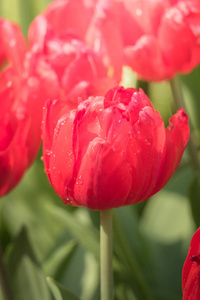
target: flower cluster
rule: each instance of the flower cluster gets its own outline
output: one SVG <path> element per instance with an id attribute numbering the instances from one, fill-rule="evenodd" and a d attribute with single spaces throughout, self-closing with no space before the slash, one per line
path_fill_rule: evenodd
<path id="1" fill-rule="evenodd" d="M 113 89 L 120 82 L 122 74 L 122 66 L 127 63 L 140 75 L 140 71 L 131 64 L 136 63 L 145 72 L 152 75 L 152 80 L 171 76 L 175 72 L 189 70 L 198 62 L 186 51 L 185 57 L 190 57 L 187 63 L 190 67 L 186 69 L 184 62 L 178 62 L 181 68 L 177 70 L 176 58 L 171 61 L 163 53 L 158 55 L 155 45 L 155 36 L 172 39 L 168 46 L 173 45 L 175 33 L 171 33 L 167 26 L 173 23 L 174 14 L 183 10 L 181 24 L 186 24 L 184 18 L 189 14 L 187 26 L 191 25 L 194 16 L 198 21 L 198 3 L 194 2 L 190 7 L 186 0 L 188 11 L 183 9 L 182 1 L 176 1 L 172 4 L 169 0 L 164 4 L 160 1 L 146 3 L 135 1 L 130 5 L 129 1 L 111 1 L 59 0 L 51 3 L 44 12 L 36 17 L 30 26 L 28 33 L 28 48 L 18 27 L 8 21 L 1 19 L 0 26 L 1 49 L 0 56 L 1 65 L 5 62 L 1 76 L 1 111 L 2 115 L 1 152 L 1 173 L 7 174 L 1 182 L 1 195 L 5 194 L 17 184 L 24 172 L 34 159 L 39 149 L 41 138 L 40 128 L 42 119 L 42 107 L 47 100 L 43 130 L 45 168 L 52 184 L 64 200 L 69 198 L 74 205 L 84 205 L 96 209 L 103 209 L 125 205 L 145 200 L 162 187 L 174 172 L 179 163 L 188 139 L 187 118 L 182 109 L 173 117 L 166 131 L 160 117 L 142 91 Z M 60 120 L 67 120 L 67 131 L 71 132 L 69 140 L 65 137 L 68 142 L 66 149 L 56 151 L 56 161 L 52 160 L 55 156 L 54 145 L 60 136 Z M 184 40 L 187 47 L 196 47 L 193 53 L 197 53 L 198 46 L 196 42 L 188 43 L 186 35 Z M 68 171 L 66 179 L 62 173 L 62 180 L 58 179 L 61 175 L 60 162 Z M 154 47 L 156 59 L 145 59 L 144 53 L 148 55 Z M 118 196 L 108 199 L 116 185 L 120 187 L 114 191 Z M 55 175 L 62 186 L 58 187 L 54 181 Z M 83 186 L 76 178 L 85 177 Z M 92 168 L 94 155 L 97 166 Z M 89 165 L 88 169 L 82 166 L 83 161 Z M 172 49 L 166 52 L 175 55 L 175 51 Z M 166 73 L 160 77 L 155 71 Z M 165 48 L 159 41 L 159 50 Z M 131 33 L 126 32 L 128 27 L 132 29 Z M 144 20 L 148 20 L 150 25 L 144 24 Z M 156 64 L 162 58 L 162 64 Z M 53 174 L 55 168 L 58 175 Z M 74 188 L 79 187 L 80 193 Z M 87 202 L 95 201 L 92 205 Z M 107 101 L 110 96 L 113 100 Z M 59 143 L 65 144 L 59 139 Z M 137 189 L 140 181 L 140 189 Z M 150 17 L 146 18 L 148 12 Z"/>

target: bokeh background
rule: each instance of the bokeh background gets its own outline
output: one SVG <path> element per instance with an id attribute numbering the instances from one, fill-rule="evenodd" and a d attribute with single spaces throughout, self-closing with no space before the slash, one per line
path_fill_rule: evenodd
<path id="1" fill-rule="evenodd" d="M 6 196 L 2 197 L 0 203 L 0 235 L 2 252 L 7 268 L 8 276 L 15 291 L 14 300 L 72 300 L 76 299 L 89 300 L 99 300 L 99 212 L 89 210 L 85 208 L 76 208 L 63 205 L 61 200 L 55 193 L 47 179 L 41 158 L 42 154 L 42 149 L 36 160 L 15 189 Z M 115 292 L 115 299 L 122 300 L 182 300 L 181 279 L 182 267 L 188 251 L 190 240 L 195 231 L 200 224 L 200 179 L 199 175 L 192 166 L 186 149 L 181 164 L 167 186 L 146 202 L 113 210 L 114 266 Z M 124 70 L 123 83 L 124 87 L 142 87 L 148 95 L 154 106 L 161 113 L 167 127 L 169 117 L 175 112 L 169 82 L 154 83 L 138 82 L 135 74 L 127 68 Z M 28 27 L 32 20 L 38 13 L 42 12 L 50 1 L 46 0 L 0 0 L 0 16 L 6 18 L 19 24 L 25 36 L 27 35 Z M 186 101 L 186 110 L 195 129 L 195 134 L 199 143 L 200 115 L 200 68 L 198 67 L 192 73 L 179 76 Z"/>

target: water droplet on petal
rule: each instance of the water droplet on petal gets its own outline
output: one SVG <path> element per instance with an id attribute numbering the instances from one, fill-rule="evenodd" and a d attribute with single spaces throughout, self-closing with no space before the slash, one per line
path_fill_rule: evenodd
<path id="1" fill-rule="evenodd" d="M 79 182 L 78 180 L 77 184 L 83 185 L 83 181 L 82 176 L 81 174 L 78 178 L 79 178 Z"/>
<path id="2" fill-rule="evenodd" d="M 72 150 L 69 150 L 68 153 L 69 157 L 70 156 L 73 154 Z"/>
<path id="3" fill-rule="evenodd" d="M 45 171 L 48 175 L 51 171 L 51 168 L 45 168 Z"/>
<path id="4" fill-rule="evenodd" d="M 45 155 L 50 156 L 52 153 L 52 151 L 46 150 L 45 151 Z"/>
<path id="5" fill-rule="evenodd" d="M 74 202 L 72 197 L 67 196 L 63 201 L 64 204 L 67 205 L 73 205 Z M 64 189 L 69 189 L 72 190 L 70 188 L 66 188 Z"/>

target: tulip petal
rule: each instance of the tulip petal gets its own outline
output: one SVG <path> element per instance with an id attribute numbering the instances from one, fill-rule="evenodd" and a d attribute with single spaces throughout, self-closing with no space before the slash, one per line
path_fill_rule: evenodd
<path id="1" fill-rule="evenodd" d="M 1 21 L 0 31 L 0 35 L 1 43 L 3 44 L 3 48 L 5 52 L 7 60 L 12 63 L 13 68 L 17 71 L 19 76 L 21 76 L 21 71 L 23 68 L 23 60 L 27 49 L 24 37 L 23 36 L 20 31 L 19 27 L 4 19 L 2 23 Z"/>
<path id="2" fill-rule="evenodd" d="M 145 107 L 140 112 L 138 121 L 134 125 L 127 149 L 127 159 L 130 164 L 132 168 L 133 183 L 127 203 L 133 203 L 146 200 L 149 196 L 150 192 L 155 186 L 160 174 L 160 172 L 163 166 L 165 155 L 165 131 L 164 124 L 159 114 L 151 107 Z"/>
<path id="3" fill-rule="evenodd" d="M 200 299 L 200 247 L 200 227 L 195 233 L 191 241 L 190 246 L 186 260 L 183 267 L 182 276 L 182 282 L 183 300 L 196 300 Z"/>
<path id="4" fill-rule="evenodd" d="M 57 101 L 47 101 L 44 115 L 43 130 L 43 157 L 45 165 L 45 170 L 51 182 L 55 185 L 55 181 L 60 179 L 60 176 L 65 177 L 57 171 L 60 170 L 62 163 L 63 156 L 70 160 L 70 162 L 74 155 L 67 155 L 72 149 L 72 135 L 73 131 L 71 130 L 68 134 L 69 128 L 73 128 L 73 121 L 75 117 L 74 111 L 69 112 L 69 108 L 63 101 Z M 60 153 L 59 160 L 57 154 L 58 150 Z M 56 178 L 55 172 L 58 172 L 58 178 Z M 54 150 L 55 154 L 52 154 Z M 54 158 L 56 157 L 56 163 Z M 60 140 L 61 137 L 63 141 Z M 61 142 L 63 146 L 60 145 Z M 67 138 L 65 137 L 70 136 Z M 70 169 L 66 168 L 68 170 Z M 63 196 L 63 190 L 62 193 Z"/>
<path id="5" fill-rule="evenodd" d="M 118 81 L 120 81 L 121 77 L 123 61 L 123 45 L 122 38 L 118 29 L 120 27 L 115 25 L 118 23 L 118 18 L 119 12 L 121 8 L 121 4 L 113 1 L 104 1 L 99 2 L 96 9 L 96 14 L 94 18 L 97 25 L 95 28 L 97 32 L 94 38 L 95 43 L 96 47 L 94 49 L 98 52 L 103 53 L 103 55 L 109 63 L 108 65 L 112 68 L 115 76 Z"/>
<path id="6" fill-rule="evenodd" d="M 61 0 L 59 1 L 55 1 L 50 3 L 45 13 L 45 16 L 48 22 L 51 26 L 53 30 L 56 34 L 61 35 L 67 32 L 72 33 L 79 36 L 83 40 L 91 18 L 92 7 L 85 5 L 84 1 L 80 0 Z"/>
<path id="7" fill-rule="evenodd" d="M 162 53 L 160 49 L 158 44 L 157 37 L 144 35 L 133 45 L 127 46 L 124 51 L 125 59 L 125 64 L 131 67 L 134 71 L 138 73 L 139 77 L 140 77 L 146 80 L 155 81 L 159 81 L 171 76 L 171 71 L 170 66 L 166 66 L 166 64 L 162 57 Z"/>
<path id="8" fill-rule="evenodd" d="M 74 197 L 79 204 L 90 207 L 92 209 L 104 210 L 107 209 L 120 206 L 121 204 L 126 198 L 129 192 L 132 180 L 128 163 L 126 161 L 123 156 L 116 151 L 106 142 L 99 138 L 95 138 L 90 144 L 81 164 L 74 188 Z"/>
<path id="9" fill-rule="evenodd" d="M 154 190 L 152 194 L 156 193 L 159 190 L 164 186 L 174 173 L 178 166 L 180 162 L 185 148 L 189 138 L 188 116 L 186 114 L 183 109 L 179 109 L 176 114 L 172 116 L 170 120 L 169 125 L 166 130 L 166 153 L 165 160 L 156 185 Z"/>

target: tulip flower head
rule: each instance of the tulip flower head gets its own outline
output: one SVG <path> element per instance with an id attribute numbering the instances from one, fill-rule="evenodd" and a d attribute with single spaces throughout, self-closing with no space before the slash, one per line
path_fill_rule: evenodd
<path id="1" fill-rule="evenodd" d="M 195 233 L 192 238 L 190 245 L 190 246 L 186 260 L 183 267 L 182 276 L 182 282 L 183 300 L 196 300 L 200 299 L 200 227 Z"/>
<path id="2" fill-rule="evenodd" d="M 111 0 L 100 0 L 95 15 L 97 26 L 108 51 L 108 55 L 111 61 L 116 57 L 116 51 L 120 55 L 124 57 L 124 63 L 130 67 L 136 72 L 141 79 L 149 81 L 157 81 L 169 79 L 179 73 L 188 73 L 200 63 L 200 0 L 147 0 L 123 0 L 119 1 Z M 110 39 L 111 33 L 114 38 Z"/>
<path id="3" fill-rule="evenodd" d="M 33 161 L 37 154 L 41 143 L 41 127 L 43 102 L 45 98 L 39 83 L 41 78 L 33 73 L 33 62 L 31 57 L 27 50 L 25 40 L 18 26 L 2 18 L 0 20 L 0 62 L 2 63 L 0 77 L 0 162 L 0 196 L 3 196 L 16 186 L 22 177 L 25 171 Z"/>
<path id="4" fill-rule="evenodd" d="M 43 126 L 43 153 L 45 169 L 51 184 L 64 203 L 76 206 L 85 206 L 91 209 L 104 210 L 144 201 L 161 189 L 172 176 L 179 164 L 189 137 L 188 118 L 182 108 L 170 119 L 170 125 L 165 129 L 163 121 L 158 112 L 154 110 L 150 101 L 143 91 L 130 88 L 116 87 L 107 92 L 105 96 L 91 97 L 84 101 L 80 100 L 76 109 L 72 109 L 63 101 L 58 100 L 46 102 Z"/>
<path id="5" fill-rule="evenodd" d="M 91 21 L 95 3 L 82 0 L 60 0 L 52 2 L 42 14 L 36 17 L 30 26 L 28 35 L 32 55 L 37 56 L 41 64 L 47 65 L 49 69 L 48 73 L 54 76 L 54 87 L 58 97 L 73 102 L 80 96 L 85 99 L 92 95 L 104 94 L 106 90 L 117 84 L 121 78 L 121 74 L 116 77 L 111 74 L 109 66 L 105 63 L 101 54 L 94 49 L 88 41 L 87 37 L 89 33 L 89 26 Z"/>

